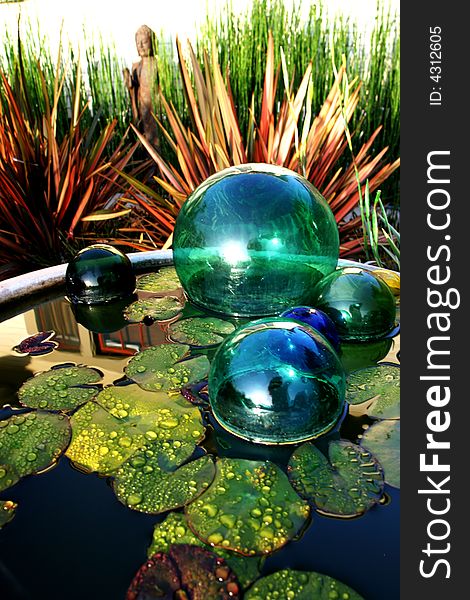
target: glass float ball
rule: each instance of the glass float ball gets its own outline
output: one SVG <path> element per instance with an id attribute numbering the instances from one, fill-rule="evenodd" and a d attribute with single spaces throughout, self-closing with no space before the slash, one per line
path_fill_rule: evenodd
<path id="1" fill-rule="evenodd" d="M 343 411 L 345 390 L 345 373 L 336 352 L 324 337 L 310 327 L 290 319 L 272 317 L 255 321 L 241 327 L 226 338 L 216 353 L 212 362 L 209 377 L 209 397 L 214 416 L 221 425 L 230 432 L 249 441 L 265 444 L 283 444 L 299 442 L 317 437 L 331 429 L 336 423 Z"/>
<path id="2" fill-rule="evenodd" d="M 337 351 L 340 345 L 339 337 L 335 325 L 328 315 L 320 310 L 306 306 L 300 306 L 298 307 L 290 308 L 281 314 L 280 316 L 301 321 L 311 326 L 328 339 L 328 340 Z"/>
<path id="3" fill-rule="evenodd" d="M 136 281 L 131 262 L 127 256 L 112 246 L 101 244 L 95 244 L 80 251 L 67 266 L 66 275 L 66 288 L 67 294 L 71 301 L 75 303 L 98 304 L 126 298 L 132 295 L 135 289 Z"/>
<path id="4" fill-rule="evenodd" d="M 395 327 L 396 308 L 394 296 L 387 285 L 369 271 L 356 267 L 345 267 L 337 270 L 323 279 L 316 287 L 314 304 L 331 318 L 335 325 L 341 340 L 348 341 L 368 341 L 381 338 L 390 333 Z"/>
<path id="5" fill-rule="evenodd" d="M 333 213 L 320 193 L 302 176 L 279 166 L 254 163 L 229 168 L 211 176 L 194 191 L 182 207 L 176 221 L 173 242 L 174 264 L 183 287 L 192 302 L 205 308 L 223 314 L 248 317 L 279 314 L 285 307 L 309 303 L 313 286 L 336 267 L 339 251 L 339 237 Z"/>

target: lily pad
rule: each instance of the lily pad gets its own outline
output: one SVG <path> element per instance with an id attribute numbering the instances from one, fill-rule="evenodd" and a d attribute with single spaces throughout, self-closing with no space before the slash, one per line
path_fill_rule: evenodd
<path id="1" fill-rule="evenodd" d="M 255 555 L 268 554 L 283 546 L 299 532 L 304 525 L 310 513 L 308 504 L 298 496 L 291 486 L 286 476 L 275 464 L 268 461 L 263 462 L 238 459 L 222 458 L 216 462 L 216 477 L 208 490 L 194 502 L 186 507 L 186 512 L 191 529 L 204 542 L 218 548 L 228 549 L 246 555 Z"/>
<path id="2" fill-rule="evenodd" d="M 244 600 L 276 600 L 280 599 L 293 600 L 363 600 L 363 597 L 350 587 L 331 577 L 315 572 L 299 571 L 286 569 L 274 573 L 260 579 L 245 593 Z"/>
<path id="3" fill-rule="evenodd" d="M 386 364 L 381 364 L 376 366 L 362 369 L 350 373 L 347 379 L 346 400 L 352 405 L 367 403 L 366 412 L 370 417 L 381 419 L 398 419 L 400 416 L 400 368 L 398 365 Z"/>
<path id="4" fill-rule="evenodd" d="M 369 427 L 362 436 L 361 446 L 373 453 L 380 462 L 384 470 L 385 482 L 394 487 L 400 488 L 400 421 L 385 420 L 376 423 Z"/>
<path id="5" fill-rule="evenodd" d="M 167 552 L 172 544 L 184 544 L 197 545 L 207 549 L 211 549 L 218 556 L 224 558 L 230 568 L 235 572 L 240 583 L 244 588 L 249 586 L 259 576 L 264 559 L 257 557 L 247 557 L 217 548 L 211 548 L 196 537 L 189 527 L 184 514 L 175 512 L 171 512 L 163 522 L 156 524 L 154 529 L 152 542 L 148 549 L 148 556 L 150 557 L 157 552 Z"/>
<path id="6" fill-rule="evenodd" d="M 157 514 L 183 506 L 197 497 L 208 487 L 214 478 L 215 468 L 212 459 L 208 456 L 204 456 L 178 467 L 180 463 L 188 458 L 187 454 L 191 455 L 194 450 L 194 444 L 188 448 L 188 444 L 177 442 L 178 446 L 173 445 L 174 451 L 170 460 L 164 448 L 153 447 L 136 453 L 116 472 L 113 487 L 114 491 L 120 502 L 137 511 L 152 514 Z"/>
<path id="7" fill-rule="evenodd" d="M 379 501 L 383 493 L 384 481 L 381 467 L 372 455 L 359 446 L 346 441 L 332 441 L 329 445 L 329 459 L 311 443 L 306 443 L 300 446 L 292 455 L 288 465 L 289 478 L 295 490 L 319 512 L 330 516 L 347 517 L 353 517 L 363 514 Z"/>
<path id="8" fill-rule="evenodd" d="M 199 356 L 182 360 L 188 356 L 189 346 L 177 344 L 163 344 L 145 349 L 132 357 L 124 370 L 127 376 L 144 389 L 152 391 L 167 390 L 177 390 L 188 385 L 204 380 L 208 375 L 210 364 L 206 356 Z"/>
<path id="9" fill-rule="evenodd" d="M 175 290 L 181 287 L 181 284 L 174 267 L 171 266 L 167 267 L 163 267 L 157 272 L 144 275 L 137 280 L 137 290 L 157 293 L 171 291 Z"/>
<path id="10" fill-rule="evenodd" d="M 51 340 L 56 335 L 54 330 L 49 330 L 51 331 L 39 332 L 26 338 L 13 348 L 15 352 L 21 355 L 39 356 L 49 354 L 59 346 L 58 342 Z"/>
<path id="11" fill-rule="evenodd" d="M 130 305 L 124 312 L 125 319 L 131 322 L 140 322 L 149 319 L 153 321 L 162 321 L 171 319 L 178 315 L 183 309 L 183 305 L 176 297 L 170 296 L 152 297 L 138 300 Z"/>
<path id="12" fill-rule="evenodd" d="M 186 444 L 187 451 L 183 460 L 192 454 L 195 446 L 204 436 L 204 428 L 199 410 L 190 404 L 179 394 L 171 397 L 165 392 L 152 392 L 144 391 L 135 384 L 124 386 L 109 386 L 98 395 L 95 402 L 90 402 L 79 409 L 72 417 L 72 441 L 66 455 L 79 466 L 88 471 L 94 471 L 104 474 L 110 474 L 114 472 L 138 450 L 144 447 L 150 447 L 154 444 L 163 444 L 162 448 L 170 462 L 175 453 L 174 449 Z"/>
<path id="13" fill-rule="evenodd" d="M 223 340 L 225 336 L 231 333 L 235 330 L 235 326 L 230 322 L 214 317 L 192 317 L 183 319 L 170 324 L 168 331 L 169 336 L 173 341 L 193 346 L 202 347 L 220 344 Z"/>
<path id="14" fill-rule="evenodd" d="M 42 471 L 54 464 L 62 453 L 69 443 L 71 433 L 69 419 L 63 415 L 38 411 L 25 414 L 15 415 L 0 422 L 0 491 L 12 485 L 21 477 Z M 12 479 L 13 483 L 9 483 Z"/>
<path id="15" fill-rule="evenodd" d="M 17 506 L 15 502 L 8 500 L 4 501 L 0 499 L 0 529 L 14 518 Z"/>
<path id="16" fill-rule="evenodd" d="M 101 380 L 102 374 L 95 369 L 83 366 L 59 365 L 45 372 L 39 373 L 24 383 L 18 391 L 19 400 L 22 405 L 32 408 L 38 408 L 50 410 L 57 410 L 70 411 L 90 400 L 98 393 L 99 388 L 89 384 L 96 384 Z"/>
<path id="17" fill-rule="evenodd" d="M 149 558 L 139 570 L 134 579 L 127 593 L 126 600 L 221 600 L 239 600 L 240 587 L 235 576 L 222 558 L 201 547 L 184 544 L 171 546 L 168 554 L 159 552 Z"/>

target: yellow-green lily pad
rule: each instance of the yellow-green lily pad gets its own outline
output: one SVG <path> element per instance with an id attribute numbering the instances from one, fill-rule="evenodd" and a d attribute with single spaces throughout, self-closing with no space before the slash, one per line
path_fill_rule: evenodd
<path id="1" fill-rule="evenodd" d="M 199 495 L 208 487 L 214 478 L 215 468 L 211 457 L 205 455 L 182 466 L 178 466 L 193 453 L 195 446 L 178 442 L 178 447 L 173 446 L 172 460 L 168 458 L 168 454 L 165 449 L 155 444 L 150 448 L 137 452 L 116 472 L 113 484 L 114 491 L 118 499 L 131 509 L 146 513 L 157 514 L 181 507 L 195 499 Z"/>
<path id="2" fill-rule="evenodd" d="M 4 501 L 0 499 L 0 529 L 14 518 L 17 506 L 15 502 L 8 500 Z"/>
<path id="3" fill-rule="evenodd" d="M 386 420 L 375 423 L 366 430 L 362 437 L 361 446 L 373 453 L 380 462 L 384 470 L 385 482 L 394 487 L 400 488 L 400 421 L 394 420 Z"/>
<path id="4" fill-rule="evenodd" d="M 38 411 L 16 415 L 0 422 L 0 491 L 14 484 L 19 478 L 42 471 L 54 464 L 62 453 L 69 443 L 71 433 L 69 419 L 65 415 Z"/>
<path id="5" fill-rule="evenodd" d="M 366 368 L 355 371 L 349 374 L 347 379 L 346 400 L 352 405 L 359 405 L 367 403 L 365 406 L 365 411 L 368 416 L 379 419 L 396 419 L 400 418 L 400 366 L 391 364 L 381 364 L 376 366 Z"/>
<path id="6" fill-rule="evenodd" d="M 99 388 L 96 384 L 101 380 L 102 375 L 98 370 L 83 366 L 75 366 L 67 364 L 56 366 L 49 370 L 38 374 L 25 382 L 18 391 L 18 397 L 21 404 L 28 407 L 50 410 L 70 411 L 90 400 L 99 392 Z"/>
<path id="7" fill-rule="evenodd" d="M 189 358 L 189 346 L 178 344 L 162 344 L 145 349 L 132 357 L 125 369 L 126 375 L 144 389 L 152 391 L 167 390 L 178 390 L 188 385 L 199 382 L 207 378 L 210 364 L 206 356 L 200 356 Z"/>
<path id="8" fill-rule="evenodd" d="M 356 591 L 343 583 L 331 577 L 315 572 L 300 571 L 285 569 L 266 576 L 257 581 L 244 595 L 245 600 L 334 600 L 365 600 Z"/>
<path id="9" fill-rule="evenodd" d="M 95 402 L 88 403 L 79 409 L 72 417 L 72 441 L 67 451 L 67 456 L 82 469 L 103 474 L 112 474 L 137 451 L 144 447 L 150 447 L 154 444 L 163 444 L 163 448 L 170 460 L 174 452 L 172 447 L 186 443 L 189 448 L 188 457 L 193 453 L 195 445 L 205 436 L 200 411 L 179 394 L 171 396 L 164 392 L 152 392 L 144 391 L 135 384 L 124 386 L 109 386 L 98 395 Z"/>
<path id="10" fill-rule="evenodd" d="M 289 478 L 295 490 L 304 498 L 319 512 L 330 516 L 347 517 L 354 517 L 362 514 L 378 503 L 383 493 L 384 481 L 381 466 L 371 453 L 356 445 L 346 441 L 330 441 L 328 452 L 328 458 L 313 444 L 308 442 L 300 446 L 292 455 L 288 465 Z"/>
<path id="11" fill-rule="evenodd" d="M 231 569 L 235 572 L 240 583 L 244 588 L 249 586 L 259 576 L 264 558 L 242 556 L 229 551 L 218 548 L 212 548 L 195 536 L 188 524 L 184 513 L 173 512 L 168 515 L 164 521 L 155 525 L 152 541 L 148 549 L 147 553 L 149 557 L 158 552 L 168 552 L 171 544 L 184 544 L 197 545 L 207 549 L 211 549 L 216 555 L 224 558 Z"/>
<path id="12" fill-rule="evenodd" d="M 161 293 L 175 290 L 181 287 L 181 283 L 173 266 L 166 267 L 162 267 L 158 272 L 144 275 L 137 280 L 137 290 L 156 293 Z"/>
<path id="13" fill-rule="evenodd" d="M 190 317 L 188 318 L 179 320 L 169 325 L 168 332 L 169 336 L 173 341 L 191 346 L 202 347 L 210 346 L 220 344 L 223 340 L 225 336 L 231 333 L 235 330 L 235 326 L 231 322 L 214 317 Z"/>
<path id="14" fill-rule="evenodd" d="M 165 296 L 163 297 L 152 297 L 138 300 L 128 306 L 124 313 L 125 319 L 131 322 L 140 322 L 146 319 L 153 321 L 163 321 L 171 319 L 177 316 L 183 309 L 183 305 L 178 298 L 171 296 Z"/>
<path id="15" fill-rule="evenodd" d="M 274 463 L 241 459 L 221 458 L 216 462 L 216 475 L 214 481 L 204 494 L 186 507 L 188 522 L 194 533 L 205 543 L 218 548 L 228 549 L 247 556 L 269 554 L 283 546 L 299 532 L 305 524 L 310 512 L 308 504 L 298 496 L 289 483 L 286 475 Z"/>

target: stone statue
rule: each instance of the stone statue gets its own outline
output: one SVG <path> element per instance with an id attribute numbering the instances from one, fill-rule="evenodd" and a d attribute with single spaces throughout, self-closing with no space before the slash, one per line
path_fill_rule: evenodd
<path id="1" fill-rule="evenodd" d="M 155 48 L 154 46 L 155 34 L 148 26 L 144 25 L 137 30 L 135 37 L 137 50 L 141 58 L 139 62 L 133 64 L 131 72 L 126 68 L 124 71 L 124 80 L 130 94 L 133 119 L 134 125 L 144 134 L 146 138 L 154 147 L 158 148 L 159 144 L 158 131 L 158 126 L 152 114 L 154 110 L 152 102 L 152 91 L 156 82 L 157 72 L 157 60 L 155 56 Z"/>

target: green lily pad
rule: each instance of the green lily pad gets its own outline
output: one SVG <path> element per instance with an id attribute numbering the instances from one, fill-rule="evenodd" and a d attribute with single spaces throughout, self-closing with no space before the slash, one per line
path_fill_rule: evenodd
<path id="1" fill-rule="evenodd" d="M 152 541 L 148 549 L 147 553 L 149 557 L 158 552 L 167 552 L 172 544 L 184 544 L 197 545 L 207 549 L 211 549 L 218 556 L 224 558 L 230 568 L 235 572 L 240 583 L 244 588 L 249 586 L 259 576 L 264 559 L 257 557 L 247 557 L 217 548 L 212 548 L 204 543 L 196 537 L 189 527 L 185 515 L 181 513 L 173 512 L 168 515 L 164 521 L 155 525 Z"/>
<path id="2" fill-rule="evenodd" d="M 292 455 L 288 465 L 289 478 L 295 490 L 319 512 L 330 516 L 347 517 L 353 517 L 363 514 L 379 501 L 383 493 L 384 482 L 382 470 L 379 464 L 371 454 L 360 447 L 347 441 L 332 441 L 329 445 L 329 459 L 311 443 L 306 443 L 300 446 Z"/>
<path id="3" fill-rule="evenodd" d="M 162 344 L 144 350 L 132 357 L 124 370 L 127 376 L 144 389 L 152 391 L 167 390 L 178 390 L 183 387 L 204 380 L 208 375 L 210 364 L 206 356 L 199 356 L 182 360 L 188 356 L 189 346 L 177 344 Z"/>
<path id="4" fill-rule="evenodd" d="M 352 405 L 368 403 L 365 408 L 369 417 L 380 419 L 396 419 L 400 418 L 400 369 L 399 365 L 383 364 L 352 372 L 347 379 L 346 400 Z"/>
<path id="5" fill-rule="evenodd" d="M 14 518 L 17 506 L 15 502 L 8 500 L 6 501 L 0 500 L 0 529 Z"/>
<path id="6" fill-rule="evenodd" d="M 24 383 L 18 391 L 19 402 L 26 407 L 54 410 L 70 411 L 90 400 L 98 393 L 99 388 L 89 384 L 96 384 L 101 380 L 102 374 L 95 369 L 83 366 L 74 366 L 67 365 L 52 368 L 48 371 L 36 375 Z"/>
<path id="7" fill-rule="evenodd" d="M 192 317 L 183 319 L 170 324 L 168 331 L 169 337 L 176 342 L 193 346 L 202 347 L 220 344 L 223 340 L 225 336 L 231 333 L 235 330 L 235 326 L 230 322 L 214 317 Z"/>
<path id="8" fill-rule="evenodd" d="M 183 544 L 171 546 L 168 554 L 158 552 L 150 557 L 138 571 L 129 588 L 125 600 L 239 600 L 240 587 L 235 576 L 222 559 L 204 548 Z"/>
<path id="9" fill-rule="evenodd" d="M 310 513 L 308 504 L 298 496 L 291 486 L 286 476 L 275 464 L 268 461 L 262 462 L 239 459 L 222 458 L 217 461 L 215 479 L 207 491 L 194 502 L 186 507 L 188 522 L 194 533 L 204 542 L 218 548 L 228 549 L 246 555 L 267 554 L 273 552 L 284 545 L 298 533 L 304 525 Z"/>
<path id="10" fill-rule="evenodd" d="M 400 488 L 400 421 L 394 420 L 385 420 L 376 423 L 369 427 L 362 436 L 361 446 L 373 453 L 375 457 L 379 460 L 384 470 L 385 482 L 394 487 Z"/>
<path id="11" fill-rule="evenodd" d="M 183 310 L 183 306 L 177 297 L 170 296 L 152 297 L 138 300 L 128 306 L 124 313 L 125 319 L 131 322 L 140 322 L 147 318 L 153 320 L 163 321 L 171 319 L 178 315 Z"/>
<path id="12" fill-rule="evenodd" d="M 193 500 L 207 488 L 214 478 L 215 468 L 211 457 L 204 456 L 181 466 L 179 465 L 193 453 L 194 445 L 183 444 L 179 442 L 170 459 L 164 448 L 156 448 L 156 444 L 151 448 L 136 453 L 116 472 L 113 484 L 113 489 L 120 502 L 137 511 L 153 514 L 157 514 L 183 506 Z"/>
<path id="13" fill-rule="evenodd" d="M 181 287 L 181 284 L 174 267 L 170 266 L 168 267 L 163 267 L 157 272 L 144 275 L 137 280 L 137 290 L 142 291 L 157 293 L 171 291 L 175 290 Z"/>
<path id="14" fill-rule="evenodd" d="M 170 461 L 174 452 L 173 447 L 178 448 L 184 443 L 189 450 L 182 460 L 192 455 L 195 445 L 205 436 L 200 411 L 179 394 L 171 396 L 164 392 L 152 392 L 144 391 L 135 384 L 124 386 L 109 386 L 98 395 L 95 402 L 90 402 L 79 409 L 72 417 L 72 440 L 66 455 L 84 470 L 110 474 L 116 470 L 139 449 L 157 444 L 163 444 L 162 448 Z"/>
<path id="15" fill-rule="evenodd" d="M 276 600 L 280 599 L 293 600 L 365 600 L 356 591 L 339 581 L 331 577 L 315 572 L 297 571 L 289 569 L 285 569 L 262 578 L 253 585 L 245 594 L 245 600 Z"/>
<path id="16" fill-rule="evenodd" d="M 69 443 L 71 433 L 69 419 L 63 415 L 38 411 L 25 414 L 15 415 L 0 422 L 0 492 L 15 483 L 19 478 L 42 471 L 54 464 L 62 453 Z M 9 483 L 12 479 L 14 483 Z"/>

